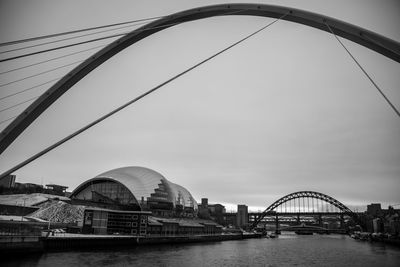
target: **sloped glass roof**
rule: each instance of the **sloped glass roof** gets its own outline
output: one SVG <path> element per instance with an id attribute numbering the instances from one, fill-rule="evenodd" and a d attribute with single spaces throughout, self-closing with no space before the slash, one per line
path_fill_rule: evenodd
<path id="1" fill-rule="evenodd" d="M 177 204 L 181 204 L 185 207 L 190 207 L 197 210 L 197 204 L 188 190 L 181 186 L 168 181 L 164 176 L 157 172 L 148 168 L 135 166 L 124 167 L 111 170 L 103 173 L 90 180 L 85 181 L 74 190 L 71 197 L 75 196 L 80 192 L 92 184 L 104 180 L 117 182 L 125 186 L 134 196 L 140 205 L 142 199 L 146 200 L 156 193 L 156 189 L 163 187 L 167 194 L 165 201 L 172 202 L 174 206 Z"/>

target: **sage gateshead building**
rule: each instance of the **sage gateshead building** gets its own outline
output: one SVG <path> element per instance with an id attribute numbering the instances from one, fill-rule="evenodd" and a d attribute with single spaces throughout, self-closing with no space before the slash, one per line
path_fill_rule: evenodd
<path id="1" fill-rule="evenodd" d="M 198 211 L 198 207 L 196 202 L 188 190 L 177 184 L 170 182 L 161 174 L 153 170 L 142 167 L 124 167 L 111 170 L 103 173 L 82 183 L 72 193 L 71 198 L 74 202 L 89 206 L 95 206 L 103 208 L 126 210 L 149 211 L 156 216 L 166 216 L 195 217 Z"/>

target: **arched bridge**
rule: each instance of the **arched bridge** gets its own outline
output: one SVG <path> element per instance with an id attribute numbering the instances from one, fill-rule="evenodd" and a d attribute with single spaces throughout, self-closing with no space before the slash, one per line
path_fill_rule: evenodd
<path id="1" fill-rule="evenodd" d="M 297 222 L 300 222 L 300 215 L 306 215 L 313 216 L 317 215 L 321 218 L 322 215 L 336 215 L 340 216 L 342 220 L 344 215 L 351 217 L 355 222 L 359 223 L 358 215 L 352 211 L 341 202 L 325 194 L 312 191 L 299 191 L 284 196 L 274 202 L 260 214 L 248 214 L 251 215 L 256 216 L 252 223 L 251 228 L 255 228 L 267 216 L 275 215 L 278 224 L 278 215 L 283 216 L 297 216 Z"/>
<path id="2" fill-rule="evenodd" d="M 196 8 L 176 13 L 162 18 L 152 22 L 129 33 L 112 43 L 89 58 L 70 72 L 49 89 L 34 102 L 0 133 L 0 154 L 40 115 L 51 105 L 75 84 L 93 70 L 116 54 L 128 47 L 157 32 L 182 23 L 216 16 L 239 15 L 259 16 L 266 17 L 277 18 L 288 21 L 298 23 L 337 35 L 357 43 L 381 54 L 397 62 L 400 62 L 400 44 L 397 42 L 375 33 L 354 25 L 323 15 L 311 12 L 288 7 L 260 4 L 251 4 L 247 3 L 243 4 L 236 3 L 234 4 L 223 4 Z"/>

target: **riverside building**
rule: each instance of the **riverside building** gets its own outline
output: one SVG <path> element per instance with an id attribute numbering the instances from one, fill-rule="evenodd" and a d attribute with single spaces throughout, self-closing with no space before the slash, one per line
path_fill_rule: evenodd
<path id="1" fill-rule="evenodd" d="M 82 228 L 82 233 L 91 234 L 120 234 L 144 236 L 189 235 L 212 235 L 221 233 L 222 227 L 213 221 L 196 218 L 198 211 L 198 205 L 188 190 L 181 186 L 169 181 L 159 173 L 150 169 L 142 167 L 125 167 L 108 171 L 84 182 L 71 193 L 71 202 L 77 204 L 86 206 L 83 217 Z"/>
<path id="2" fill-rule="evenodd" d="M 174 216 L 183 217 L 195 217 L 198 211 L 198 207 L 196 202 L 188 190 L 181 186 L 169 181 L 159 173 L 153 170 L 142 167 L 124 167 L 108 171 L 84 182 L 75 189 L 71 194 L 71 198 L 75 203 L 109 209 L 137 211 L 149 211 L 152 215 L 157 216 L 170 217 Z"/>

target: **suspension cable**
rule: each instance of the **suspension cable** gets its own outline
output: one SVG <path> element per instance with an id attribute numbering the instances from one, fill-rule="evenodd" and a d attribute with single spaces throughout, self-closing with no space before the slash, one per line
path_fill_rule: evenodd
<path id="1" fill-rule="evenodd" d="M 338 41 L 348 54 L 358 66 L 361 70 L 375 87 L 382 96 L 391 107 L 398 116 L 399 117 L 400 117 L 400 113 L 387 97 L 379 87 L 365 70 L 357 60 L 346 47 L 340 40 L 337 36 L 332 30 L 330 26 L 325 22 L 324 21 L 325 24 L 336 39 Z"/>
<path id="2" fill-rule="evenodd" d="M 0 63 L 21 58 L 30 56 L 49 52 L 75 46 L 103 40 L 112 38 L 126 35 L 130 33 L 131 32 L 125 32 L 123 33 L 115 34 L 103 37 L 88 40 L 57 47 L 52 48 L 38 51 L 24 54 L 16 56 L 3 59 L 0 59 Z M 147 28 L 145 28 L 136 32 L 142 32 L 154 29 L 173 26 L 181 23 L 182 22 L 177 22 L 175 23 L 167 24 L 159 26 Z"/>
<path id="3" fill-rule="evenodd" d="M 30 102 L 40 97 L 42 95 L 37 95 L 39 96 L 36 96 L 27 100 L 23 101 L 8 107 L 0 110 L 0 113 L 13 108 L 19 106 L 28 102 Z"/>
<path id="4" fill-rule="evenodd" d="M 70 31 L 53 34 L 30 38 L 18 40 L 2 43 L 0 43 L 0 47 L 15 44 L 27 42 L 32 41 L 49 38 L 65 35 L 77 33 L 87 31 L 99 29 L 116 26 L 127 24 L 144 21 L 152 20 L 162 18 L 166 16 L 158 16 L 156 17 L 155 17 L 140 19 L 124 22 L 111 24 L 100 26 Z"/>
<path id="5" fill-rule="evenodd" d="M 125 35 L 130 33 L 131 32 L 127 32 L 123 33 L 107 36 L 100 38 L 93 39 L 85 41 L 57 47 L 49 49 L 34 52 L 21 55 L 3 59 L 0 59 L 0 63 L 21 58 L 39 54 L 53 51 L 70 47 L 98 41 L 116 37 Z M 154 29 L 169 27 L 181 24 L 181 22 L 177 22 L 173 23 L 157 26 L 146 28 L 136 31 L 138 33 Z M 241 10 L 225 13 L 221 15 L 221 16 L 233 14 L 242 12 L 248 9 L 245 9 Z"/>
<path id="6" fill-rule="evenodd" d="M 54 68 L 38 73 L 15 80 L 4 84 L 1 84 L 0 87 L 2 87 L 15 83 L 28 79 L 34 77 L 40 76 L 40 75 L 48 73 L 62 68 L 66 67 L 83 62 L 84 60 L 81 60 L 66 64 L 59 67 Z"/>
<path id="7" fill-rule="evenodd" d="M 119 27 L 111 29 L 94 32 L 66 38 L 46 42 L 28 46 L 16 48 L 8 50 L 2 51 L 0 53 L 1 54 L 18 51 L 30 48 L 56 43 L 68 40 L 70 40 L 84 37 L 112 31 L 123 29 L 148 23 L 147 21 L 143 22 L 142 22 L 131 25 Z"/>
<path id="8" fill-rule="evenodd" d="M 267 28 L 283 18 L 289 14 L 288 12 L 280 17 L 271 22 L 259 29 L 216 53 L 187 69 L 172 77 L 166 81 L 160 84 L 135 98 L 122 105 L 108 113 L 90 123 L 71 134 L 27 159 L 21 163 L 10 169 L 0 175 L 0 179 L 18 170 L 34 160 L 38 158 L 61 145 L 71 139 L 92 127 L 134 103 L 147 96 L 180 77 L 193 70 L 223 53 L 236 46 Z"/>
<path id="9" fill-rule="evenodd" d="M 40 61 L 36 63 L 31 64 L 16 68 L 2 72 L 0 72 L 0 75 L 6 74 L 12 72 L 30 67 L 38 65 L 52 61 L 59 59 L 61 59 L 69 56 L 74 55 L 92 50 L 99 48 L 105 47 L 107 45 L 99 45 L 101 46 L 96 46 L 91 48 L 82 50 L 72 53 L 66 54 L 62 56 L 54 57 L 46 60 Z"/>
<path id="10" fill-rule="evenodd" d="M 24 54 L 16 56 L 3 59 L 0 59 L 0 62 L 4 62 L 13 60 L 30 56 L 40 54 L 49 52 L 62 49 L 71 47 L 75 46 L 89 43 L 99 41 L 116 37 L 125 35 L 128 33 L 119 33 L 121 34 L 116 34 L 99 38 L 89 40 L 62 46 L 52 48 L 38 51 Z"/>
<path id="11" fill-rule="evenodd" d="M 19 116 L 17 115 L 18 116 L 14 116 L 9 118 L 2 121 L 0 121 L 0 125 L 6 122 L 16 118 Z"/>
<path id="12" fill-rule="evenodd" d="M 14 93 L 4 96 L 0 98 L 0 101 L 7 98 L 14 96 L 33 89 L 44 85 L 58 80 L 62 78 L 63 77 L 59 77 L 54 79 L 53 79 L 43 83 L 30 87 Z"/>

